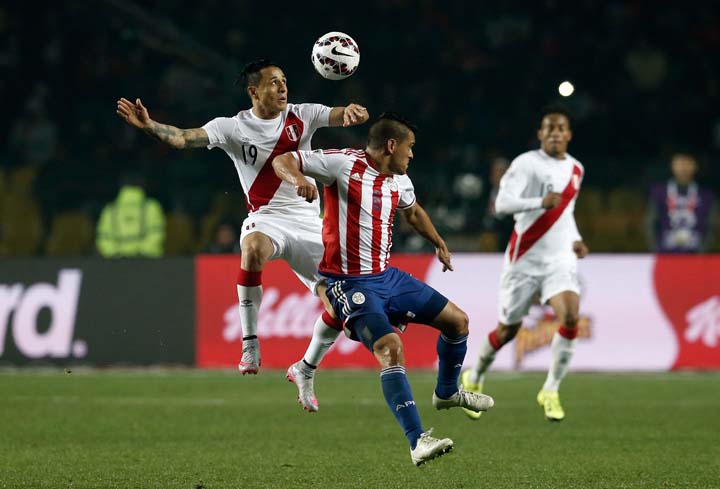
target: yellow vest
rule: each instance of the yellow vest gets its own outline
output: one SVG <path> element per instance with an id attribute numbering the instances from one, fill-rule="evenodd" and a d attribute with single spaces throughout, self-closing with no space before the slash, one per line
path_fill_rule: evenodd
<path id="1" fill-rule="evenodd" d="M 158 257 L 162 256 L 165 236 L 165 218 L 161 205 L 154 199 L 148 198 L 142 188 L 135 186 L 124 186 L 120 189 L 117 199 L 104 207 L 97 228 L 97 249 L 103 257 L 124 257 L 135 256 Z"/>

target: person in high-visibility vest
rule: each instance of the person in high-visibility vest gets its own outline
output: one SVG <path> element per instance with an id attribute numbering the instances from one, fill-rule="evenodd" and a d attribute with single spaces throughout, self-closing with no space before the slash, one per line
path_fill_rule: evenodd
<path id="1" fill-rule="evenodd" d="M 165 235 L 165 216 L 161 206 L 157 200 L 147 197 L 141 181 L 136 178 L 129 178 L 120 189 L 116 200 L 107 204 L 102 212 L 98 223 L 96 245 L 100 255 L 107 258 L 130 257 L 159 257 L 163 255 Z"/>

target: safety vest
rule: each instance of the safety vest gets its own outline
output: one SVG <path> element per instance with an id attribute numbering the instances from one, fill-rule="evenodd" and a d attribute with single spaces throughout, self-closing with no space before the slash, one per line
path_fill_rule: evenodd
<path id="1" fill-rule="evenodd" d="M 155 199 L 147 198 L 144 191 L 141 187 L 133 186 L 122 186 L 116 200 L 106 205 L 101 214 L 97 230 L 97 249 L 103 257 L 123 257 L 138 256 L 157 257 L 162 256 L 165 236 L 165 219 L 163 211 L 159 203 Z"/>

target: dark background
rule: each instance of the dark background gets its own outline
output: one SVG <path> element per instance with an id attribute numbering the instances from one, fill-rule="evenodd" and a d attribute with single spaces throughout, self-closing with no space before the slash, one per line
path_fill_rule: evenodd
<path id="1" fill-rule="evenodd" d="M 421 127 L 411 173 L 419 198 L 455 250 L 492 250 L 477 240 L 482 230 L 476 215 L 484 211 L 489 163 L 496 157 L 511 158 L 538 145 L 535 136 L 541 106 L 559 99 L 558 83 L 569 79 L 577 90 L 562 101 L 572 110 L 574 135 L 569 151 L 586 166 L 586 177 L 578 205 L 578 227 L 596 251 L 646 251 L 639 225 L 649 183 L 667 179 L 670 154 L 680 150 L 694 154 L 700 162 L 700 182 L 719 192 L 720 172 L 715 168 L 720 152 L 720 7 L 695 2 L 592 1 L 485 2 L 377 1 L 335 4 L 304 2 L 205 1 L 197 2 L 174 0 L 139 2 L 77 0 L 32 8 L 17 1 L 0 8 L 0 91 L 4 115 L 0 120 L 0 160 L 5 190 L 24 183 L 40 215 L 38 245 L 18 254 L 46 255 L 54 217 L 63 212 L 81 212 L 95 221 L 103 205 L 114 198 L 120 177 L 131 168 L 147 176 L 149 193 L 160 201 L 168 215 L 181 214 L 191 223 L 191 244 L 175 253 L 203 251 L 220 219 L 241 220 L 246 210 L 233 164 L 221 150 L 173 151 L 129 126 L 115 115 L 116 99 L 141 97 L 154 119 L 184 128 L 200 126 L 216 116 L 231 116 L 250 105 L 244 92 L 232 83 L 244 63 L 264 56 L 280 63 L 289 80 L 290 101 L 344 105 L 351 101 L 367 106 L 372 116 L 389 109 L 403 114 Z M 350 79 L 337 82 L 324 80 L 311 68 L 310 51 L 316 38 L 333 29 L 353 35 L 361 50 L 360 69 Z M 363 146 L 366 128 L 319 130 L 314 147 Z M 471 173 L 485 181 L 480 197 L 463 198 L 454 190 L 457 177 Z M 423 249 L 398 231 L 396 249 Z M 32 168 L 28 181 L 12 177 L 19 168 Z M 620 216 L 609 224 L 597 218 L 615 212 Z M 583 208 L 584 194 L 591 208 Z"/>

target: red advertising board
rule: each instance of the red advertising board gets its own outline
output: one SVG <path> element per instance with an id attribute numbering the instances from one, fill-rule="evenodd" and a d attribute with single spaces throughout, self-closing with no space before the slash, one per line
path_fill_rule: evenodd
<path id="1" fill-rule="evenodd" d="M 262 366 L 269 368 L 285 368 L 302 356 L 309 342 L 315 322 L 323 310 L 321 302 L 307 290 L 284 261 L 277 260 L 269 263 L 263 271 L 263 299 L 258 318 L 258 336 L 261 342 Z M 227 367 L 236 365 L 241 355 L 242 335 L 239 318 L 236 279 L 240 264 L 239 256 L 203 255 L 196 258 L 196 292 L 197 296 L 196 319 L 196 364 L 201 367 Z M 435 346 L 437 332 L 427 326 L 411 325 L 402 336 L 406 350 L 406 359 L 408 367 L 433 367 L 436 361 Z M 323 361 L 323 368 L 342 367 L 374 367 L 377 361 L 360 343 L 349 340 L 342 333 Z M 434 257 L 429 255 L 417 256 L 393 256 L 394 265 L 422 279 Z"/>
<path id="2" fill-rule="evenodd" d="M 657 257 L 654 273 L 654 283 L 658 302 L 664 313 L 671 323 L 676 335 L 678 350 L 672 369 L 695 368 L 720 368 L 720 256 L 687 256 L 665 255 Z"/>
<path id="3" fill-rule="evenodd" d="M 572 364 L 575 370 L 604 371 L 695 369 L 720 369 L 720 256 L 599 255 L 583 259 L 578 266 L 582 285 L 581 308 L 581 330 Z M 393 255 L 392 264 L 414 275 L 443 293 L 467 313 L 470 319 L 470 335 L 465 363 L 469 367 L 476 362 L 482 338 L 497 325 L 497 296 L 503 256 L 494 254 L 457 254 L 453 256 L 454 272 L 442 273 L 442 266 L 433 255 Z M 239 267 L 239 257 L 206 255 L 196 258 L 197 317 L 196 322 L 196 364 L 202 367 L 234 367 L 240 356 L 242 335 L 239 320 L 236 278 Z M 264 294 L 258 326 L 264 368 L 284 368 L 301 357 L 311 337 L 313 326 L 322 309 L 320 301 L 309 293 L 283 261 L 269 263 L 263 273 Z M 494 369 L 546 370 L 550 360 L 549 342 L 558 323 L 547 308 L 533 307 L 517 340 L 500 351 L 494 364 Z M 411 325 L 402 337 L 405 343 L 407 366 L 411 368 L 433 368 L 436 363 L 435 344 L 438 333 L 425 326 Z M 362 346 L 341 335 L 322 363 L 323 367 L 376 367 L 375 359 Z"/>

